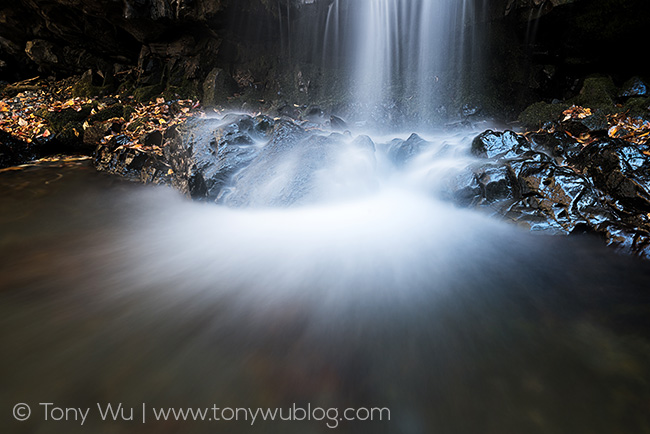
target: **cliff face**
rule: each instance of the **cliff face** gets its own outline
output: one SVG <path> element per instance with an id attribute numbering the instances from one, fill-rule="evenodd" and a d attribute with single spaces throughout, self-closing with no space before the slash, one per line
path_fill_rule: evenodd
<path id="1" fill-rule="evenodd" d="M 195 79 L 207 73 L 200 70 L 211 66 L 206 59 L 215 58 L 221 39 L 214 30 L 219 28 L 227 2 L 220 0 L 19 0 L 0 9 L 0 78 L 10 81 L 33 74 L 61 76 L 80 73 L 90 69 L 105 79 L 135 66 L 142 69 L 136 78 L 144 84 L 160 83 L 165 73 L 168 80 L 173 74 L 176 78 Z"/>

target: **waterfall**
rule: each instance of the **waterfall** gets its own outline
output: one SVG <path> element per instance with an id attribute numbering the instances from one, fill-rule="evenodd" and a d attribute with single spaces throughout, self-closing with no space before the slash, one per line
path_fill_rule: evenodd
<path id="1" fill-rule="evenodd" d="M 299 11 L 303 16 L 293 30 L 291 39 L 305 45 L 305 58 L 319 65 L 323 76 L 339 75 L 350 103 L 360 120 L 377 123 L 404 120 L 412 126 L 457 114 L 459 107 L 470 100 L 470 91 L 477 86 L 477 74 L 480 69 L 481 60 L 476 48 L 483 0 L 333 0 L 303 4 Z M 326 85 L 322 92 L 332 92 Z"/>

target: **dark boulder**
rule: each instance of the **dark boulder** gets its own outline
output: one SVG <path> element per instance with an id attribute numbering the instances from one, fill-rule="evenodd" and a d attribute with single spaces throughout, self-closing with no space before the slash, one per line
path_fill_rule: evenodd
<path id="1" fill-rule="evenodd" d="M 336 116 L 332 115 L 330 117 L 330 125 L 333 131 L 344 131 L 348 129 L 348 126 L 346 122 L 342 119 Z"/>
<path id="2" fill-rule="evenodd" d="M 212 119 L 192 120 L 182 129 L 187 133 L 178 140 L 183 143 L 178 145 L 187 147 L 190 153 L 188 165 L 189 166 L 190 194 L 195 199 L 213 200 L 217 199 L 234 174 L 253 160 L 259 151 L 254 137 L 259 138 L 264 136 L 268 127 L 269 118 L 263 117 L 253 118 L 247 115 L 229 115 L 220 120 Z"/>
<path id="3" fill-rule="evenodd" d="M 482 166 L 475 172 L 477 182 L 480 187 L 481 194 L 484 199 L 490 203 L 503 200 L 516 198 L 519 194 L 517 182 L 513 175 L 511 168 L 506 165 L 491 164 Z"/>
<path id="4" fill-rule="evenodd" d="M 485 131 L 472 142 L 473 154 L 489 160 L 489 164 L 475 165 L 449 181 L 447 197 L 462 206 L 476 206 L 526 227 L 531 230 L 554 234 L 594 234 L 619 251 L 649 258 L 650 245 L 650 156 L 645 146 L 632 144 L 618 139 L 606 139 L 584 146 L 564 132 L 539 132 L 528 135 L 530 146 L 523 142 L 526 138 L 512 134 Z"/>
<path id="5" fill-rule="evenodd" d="M 606 131 L 608 130 L 609 124 L 606 112 L 601 109 L 596 109 L 591 115 L 583 118 L 575 118 L 560 123 L 561 129 L 567 132 L 573 136 L 578 137 L 584 134 L 597 134 L 606 135 Z"/>
<path id="6" fill-rule="evenodd" d="M 621 89 L 618 96 L 624 98 L 644 96 L 648 96 L 648 87 L 646 83 L 642 79 L 638 77 L 633 77 L 624 84 Z"/>
<path id="7" fill-rule="evenodd" d="M 558 164 L 563 165 L 569 161 L 577 157 L 584 147 L 565 132 L 556 132 L 552 133 L 540 132 L 531 134 L 529 138 L 531 145 L 534 150 L 543 152 L 553 157 Z"/>
<path id="8" fill-rule="evenodd" d="M 560 167 L 550 162 L 533 162 L 525 162 L 519 171 L 518 180 L 522 199 L 509 210 L 511 215 L 519 211 L 529 215 L 529 210 L 535 210 L 538 215 L 546 217 L 551 227 L 566 233 L 571 233 L 580 225 L 592 226 L 600 223 L 611 216 L 599 201 L 598 195 L 589 181 L 584 177 L 565 167 Z"/>
<path id="9" fill-rule="evenodd" d="M 513 158 L 529 150 L 530 146 L 527 140 L 522 136 L 511 131 L 499 132 L 489 130 L 482 133 L 473 140 L 471 150 L 473 155 L 483 158 L 489 158 L 508 159 Z"/>
<path id="10" fill-rule="evenodd" d="M 46 150 L 42 143 L 27 143 L 1 130 L 0 131 L 0 168 L 3 168 L 12 166 L 22 164 L 28 161 L 39 158 L 45 155 Z"/>
<path id="11" fill-rule="evenodd" d="M 167 129 L 165 132 L 155 131 L 148 134 L 143 138 L 144 147 L 140 148 L 127 145 L 129 141 L 125 137 L 116 136 L 107 143 L 99 145 L 95 154 L 95 164 L 98 170 L 108 172 L 139 182 L 171 185 L 194 199 L 214 201 L 218 198 L 225 186 L 229 184 L 234 174 L 254 160 L 259 151 L 258 140 L 267 136 L 268 130 L 273 128 L 273 120 L 264 116 L 253 117 L 246 115 L 229 115 L 221 119 L 191 118 L 185 124 Z"/>
<path id="12" fill-rule="evenodd" d="M 449 200 L 462 207 L 476 206 L 483 198 L 482 195 L 484 191 L 479 184 L 475 171 L 471 166 L 447 178 L 440 194 L 444 199 Z"/>
<path id="13" fill-rule="evenodd" d="M 596 186 L 620 202 L 622 206 L 644 213 L 650 212 L 650 156 L 643 152 L 638 146 L 619 139 L 607 139 L 591 144 L 583 149 L 577 162 L 577 166 L 585 172 L 587 176 L 591 178 Z"/>

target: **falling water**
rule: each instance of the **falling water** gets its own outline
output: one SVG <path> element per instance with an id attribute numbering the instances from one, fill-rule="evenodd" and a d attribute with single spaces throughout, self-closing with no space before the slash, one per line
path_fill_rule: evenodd
<path id="1" fill-rule="evenodd" d="M 474 0 L 335 0 L 305 5 L 301 13 L 306 17 L 292 31 L 293 41 L 303 41 L 305 58 L 321 65 L 325 74 L 341 74 L 359 119 L 376 123 L 388 121 L 395 123 L 402 121 L 411 126 L 431 123 L 455 114 L 448 111 L 472 100 L 471 91 L 477 88 L 482 59 L 476 48 L 479 41 L 479 23 L 485 2 Z"/>

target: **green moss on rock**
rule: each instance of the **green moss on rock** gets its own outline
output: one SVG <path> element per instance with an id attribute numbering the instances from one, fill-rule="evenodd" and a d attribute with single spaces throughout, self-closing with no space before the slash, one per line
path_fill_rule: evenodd
<path id="1" fill-rule="evenodd" d="M 578 96 L 571 100 L 573 104 L 593 109 L 600 109 L 606 112 L 614 112 L 614 99 L 618 90 L 610 77 L 591 77 L 586 79 Z"/>
<path id="2" fill-rule="evenodd" d="M 560 119 L 563 112 L 570 107 L 570 104 L 564 103 L 558 103 L 554 104 L 545 102 L 538 102 L 529 106 L 520 114 L 518 119 L 525 128 L 531 129 L 538 128 L 549 122 L 558 122 Z"/>
<path id="3" fill-rule="evenodd" d="M 143 103 L 148 102 L 161 95 L 164 90 L 163 86 L 159 84 L 154 85 L 139 87 L 133 91 L 133 96 L 136 101 Z"/>
<path id="4" fill-rule="evenodd" d="M 200 99 L 200 93 L 197 82 L 192 81 L 188 80 L 177 86 L 168 86 L 162 94 L 162 95 L 166 100 L 183 99 L 189 99 L 196 100 Z"/>
<path id="5" fill-rule="evenodd" d="M 640 117 L 646 119 L 650 119 L 650 97 L 636 97 L 628 100 L 623 107 L 623 111 L 628 113 L 629 116 L 636 117 Z"/>
<path id="6" fill-rule="evenodd" d="M 88 118 L 88 123 L 101 122 L 114 118 L 124 117 L 126 120 L 125 113 L 125 107 L 121 104 L 114 104 L 114 105 L 107 107 L 95 114 Z"/>
<path id="7" fill-rule="evenodd" d="M 63 130 L 66 125 L 76 122 L 82 122 L 89 117 L 95 104 L 84 104 L 79 111 L 70 108 L 56 112 L 51 112 L 44 108 L 37 111 L 36 115 L 48 121 L 56 133 Z"/>
<path id="8" fill-rule="evenodd" d="M 111 94 L 113 88 L 110 86 L 95 86 L 88 82 L 89 81 L 81 80 L 71 88 L 71 93 L 73 97 L 89 98 L 101 96 L 105 96 Z"/>

